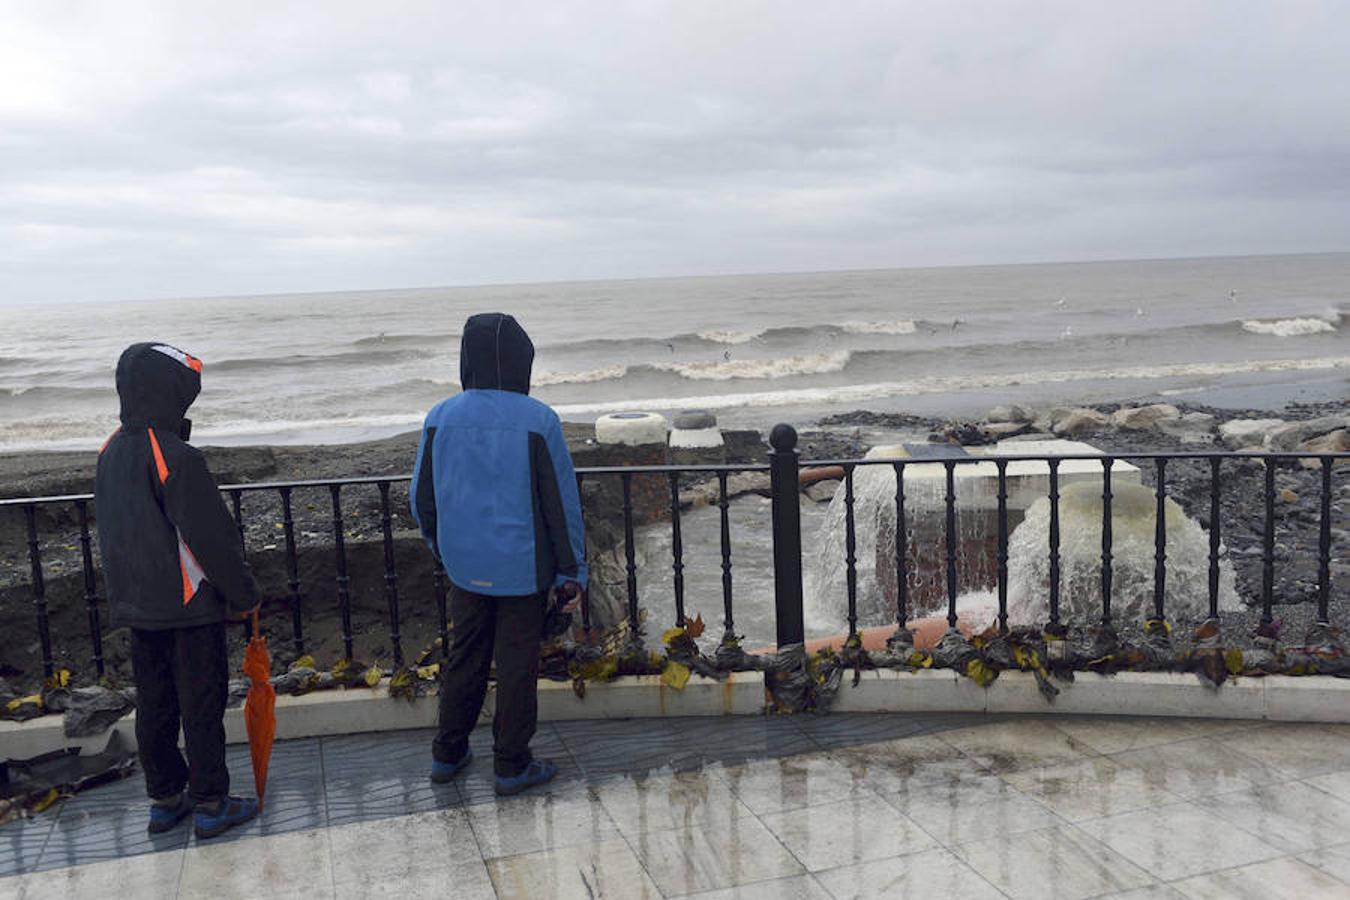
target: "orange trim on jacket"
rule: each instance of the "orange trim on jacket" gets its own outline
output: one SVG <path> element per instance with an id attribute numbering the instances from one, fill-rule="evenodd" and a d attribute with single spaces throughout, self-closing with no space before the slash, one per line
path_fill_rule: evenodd
<path id="1" fill-rule="evenodd" d="M 162 484 L 166 482 L 170 474 L 158 441 L 155 435 L 153 427 L 147 429 L 157 470 L 158 476 Z"/>

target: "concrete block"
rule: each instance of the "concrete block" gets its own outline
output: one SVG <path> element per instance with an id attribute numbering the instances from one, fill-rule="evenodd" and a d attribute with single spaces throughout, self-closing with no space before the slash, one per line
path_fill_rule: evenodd
<path id="1" fill-rule="evenodd" d="M 1338 723 L 1350 723 L 1350 681 L 1324 677 L 1301 677 L 1273 675 L 1263 679 L 1266 697 L 1266 713 L 1268 718 L 1276 721 Z"/>

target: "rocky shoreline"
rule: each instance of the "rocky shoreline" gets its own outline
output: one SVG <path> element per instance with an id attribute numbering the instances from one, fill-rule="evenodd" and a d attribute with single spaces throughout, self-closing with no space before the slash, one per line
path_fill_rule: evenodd
<path id="1" fill-rule="evenodd" d="M 1079 439 L 1128 461 L 1131 453 L 1254 449 L 1324 453 L 1347 450 L 1347 404 L 1291 405 L 1277 416 L 1258 410 L 1236 412 L 1183 404 L 1117 405 L 1046 409 L 1002 407 L 980 421 L 963 422 L 861 411 L 828 417 L 800 434 L 802 460 L 860 458 L 882 434 L 973 445 L 1050 436 Z M 368 475 L 398 477 L 410 470 L 416 447 L 416 433 L 345 446 L 207 448 L 205 452 L 220 482 L 237 484 Z M 1275 602 L 1288 634 L 1302 634 L 1311 625 L 1316 597 L 1321 471 L 1293 461 L 1277 465 Z M 375 486 L 344 488 L 341 520 L 351 579 L 351 616 L 356 658 L 386 667 L 392 663 L 381 498 Z M 336 592 L 333 509 L 328 489 L 296 489 L 292 509 L 306 650 L 325 667 L 343 655 Z M 48 608 L 58 665 L 72 670 L 79 682 L 93 679 L 78 529 L 72 506 L 62 506 L 39 515 Z M 0 679 L 31 688 L 41 671 L 25 525 L 18 509 L 0 510 L 0 614 L 9 625 L 0 654 Z M 242 529 L 251 560 L 266 594 L 265 611 L 279 671 L 296 658 L 291 629 L 291 575 L 286 566 L 284 517 L 275 491 L 244 494 Z M 439 628 L 430 560 L 408 512 L 406 483 L 396 482 L 389 489 L 389 523 L 395 560 L 404 658 L 411 660 L 434 641 Z M 1239 592 L 1249 602 L 1261 594 L 1264 466 L 1254 459 L 1226 463 L 1220 480 L 1222 536 L 1238 575 Z M 79 494 L 92 488 L 92 460 L 88 454 L 0 455 L 0 496 Z M 584 499 L 591 527 L 590 552 L 599 582 L 621 599 L 624 576 L 618 479 L 595 478 L 585 484 Z M 1332 622 L 1350 623 L 1350 533 L 1344 528 L 1350 503 L 1350 466 L 1337 466 L 1332 478 Z M 1167 469 L 1168 493 L 1208 529 L 1210 473 L 1204 461 L 1174 461 Z M 663 461 L 633 458 L 622 449 L 595 444 L 592 425 L 568 425 L 567 436 L 579 467 Z M 634 478 L 639 523 L 668 517 L 669 487 L 663 477 Z M 768 448 L 761 433 L 727 432 L 727 460 L 743 464 L 762 463 Z M 104 650 L 111 682 L 127 676 L 127 635 L 105 628 Z M 1248 609 L 1224 620 L 1228 633 L 1253 632 L 1260 610 Z M 707 502 L 699 478 L 681 480 L 684 503 Z M 1154 485 L 1155 468 L 1143 462 L 1143 481 Z M 597 609 L 599 619 L 613 619 L 618 609 Z M 817 485 L 813 495 L 828 498 L 829 485 Z M 747 478 L 743 489 L 756 492 L 764 487 Z M 231 640 L 242 648 L 242 630 Z"/>

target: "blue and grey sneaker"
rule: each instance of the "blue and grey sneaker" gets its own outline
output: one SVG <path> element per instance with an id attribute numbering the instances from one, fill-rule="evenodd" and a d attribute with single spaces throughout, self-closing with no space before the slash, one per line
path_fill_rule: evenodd
<path id="1" fill-rule="evenodd" d="M 227 797 L 213 806 L 203 805 L 197 807 L 194 817 L 194 831 L 197 838 L 206 839 L 218 836 L 231 828 L 249 821 L 258 815 L 258 805 L 255 799 L 247 798 Z"/>
<path id="2" fill-rule="evenodd" d="M 508 796 L 518 794 L 527 789 L 550 781 L 558 774 L 558 766 L 550 759 L 534 759 L 527 765 L 526 769 L 516 776 L 496 776 L 495 785 L 495 793 L 500 796 Z"/>
<path id="3" fill-rule="evenodd" d="M 470 749 L 460 760 L 453 762 L 442 762 L 433 760 L 430 776 L 432 783 L 447 783 L 457 776 L 460 772 L 472 762 L 473 754 Z"/>
<path id="4" fill-rule="evenodd" d="M 152 834 L 164 833 L 174 828 L 193 811 L 193 805 L 181 791 L 176 797 L 154 801 L 151 806 L 147 831 Z"/>

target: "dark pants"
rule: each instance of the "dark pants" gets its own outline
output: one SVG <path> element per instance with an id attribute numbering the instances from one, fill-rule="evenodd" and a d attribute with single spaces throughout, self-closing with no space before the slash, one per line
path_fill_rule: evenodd
<path id="1" fill-rule="evenodd" d="M 225 758 L 225 733 L 223 718 L 227 699 L 229 670 L 224 623 L 161 631 L 132 629 L 132 659 L 137 697 L 136 734 L 149 797 L 156 800 L 170 798 L 187 788 L 191 801 L 197 804 L 218 802 L 228 794 L 229 776 Z M 181 724 L 187 755 L 186 763 L 177 745 Z"/>
<path id="2" fill-rule="evenodd" d="M 529 743 L 537 727 L 537 679 L 546 597 L 539 594 L 520 597 L 495 597 L 473 593 L 452 585 L 450 604 L 453 635 L 449 658 L 443 665 L 439 710 L 439 730 L 433 745 L 434 758 L 441 762 L 457 762 L 468 750 L 468 738 L 479 717 L 486 694 L 491 663 L 496 662 L 497 695 L 494 722 L 494 768 L 497 775 L 510 777 L 522 773 L 532 759 Z"/>

